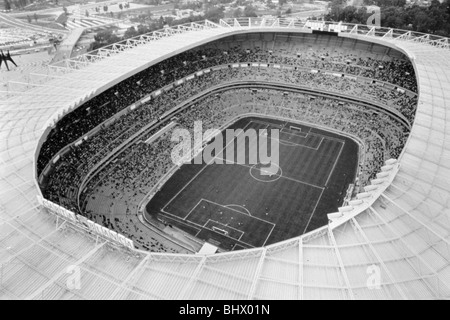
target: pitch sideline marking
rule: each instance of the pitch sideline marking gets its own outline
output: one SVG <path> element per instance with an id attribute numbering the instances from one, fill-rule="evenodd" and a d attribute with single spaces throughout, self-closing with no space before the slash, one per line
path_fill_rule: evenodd
<path id="1" fill-rule="evenodd" d="M 273 230 L 274 230 L 275 225 L 274 224 L 271 230 L 265 240 L 262 246 L 266 246 L 265 245 L 269 239 Z"/>
<path id="2" fill-rule="evenodd" d="M 338 160 L 339 160 L 345 145 L 345 140 L 342 144 L 341 142 L 341 148 L 339 153 L 332 168 L 327 180 L 326 181 L 325 186 L 327 186 L 331 177 L 338 162 Z"/>
<path id="3" fill-rule="evenodd" d="M 197 203 L 188 213 L 182 220 L 186 220 L 189 215 L 195 210 L 202 201 L 203 200 L 199 200 Z"/>
<path id="4" fill-rule="evenodd" d="M 281 128 L 284 126 L 280 125 L 277 125 L 277 124 L 264 121 L 256 119 L 253 119 L 249 121 L 257 124 L 261 124 L 263 125 L 277 127 Z"/>
<path id="5" fill-rule="evenodd" d="M 320 195 L 312 212 L 309 219 L 307 224 L 303 232 L 304 235 L 306 231 L 309 226 L 310 222 L 311 222 L 312 218 L 314 215 L 319 203 L 320 203 L 322 197 L 325 189 L 323 189 Z"/>

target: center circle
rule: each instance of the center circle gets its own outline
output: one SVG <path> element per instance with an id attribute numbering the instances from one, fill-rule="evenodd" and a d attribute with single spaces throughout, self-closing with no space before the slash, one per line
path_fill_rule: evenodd
<path id="1" fill-rule="evenodd" d="M 279 180 L 282 176 L 282 170 L 280 166 L 274 163 L 270 164 L 271 165 L 256 164 L 251 167 L 249 171 L 250 175 L 256 180 L 262 182 L 273 182 Z M 264 169 L 268 170 L 270 166 L 274 166 L 278 168 L 278 170 L 274 173 L 270 173 Z"/>

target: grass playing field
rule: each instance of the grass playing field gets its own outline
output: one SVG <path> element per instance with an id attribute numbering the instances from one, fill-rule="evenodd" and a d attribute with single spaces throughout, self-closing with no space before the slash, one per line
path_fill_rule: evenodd
<path id="1" fill-rule="evenodd" d="M 244 118 L 231 125 L 228 129 L 253 129 L 257 132 L 259 142 L 261 129 L 269 129 L 268 141 L 273 140 L 270 129 L 279 129 L 279 162 L 275 172 L 267 173 L 266 166 L 259 163 L 259 156 L 254 163 L 250 155 L 258 152 L 258 143 L 249 144 L 245 139 L 224 140 L 223 145 L 225 149 L 234 146 L 235 154 L 234 158 L 228 157 L 225 150 L 214 154 L 215 159 L 226 159 L 225 164 L 184 164 L 168 181 L 146 206 L 146 216 L 159 218 L 199 238 L 217 245 L 226 250 L 233 250 L 263 246 L 304 234 L 327 223 L 327 213 L 335 212 L 342 203 L 349 185 L 354 182 L 358 161 L 358 146 L 353 140 L 333 133 L 302 125 L 264 118 Z M 237 156 L 239 150 L 245 150 L 245 161 L 239 162 Z"/>

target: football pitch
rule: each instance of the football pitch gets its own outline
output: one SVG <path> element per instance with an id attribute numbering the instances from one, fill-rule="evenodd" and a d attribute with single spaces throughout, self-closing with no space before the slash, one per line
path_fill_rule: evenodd
<path id="1" fill-rule="evenodd" d="M 227 157 L 226 148 L 230 147 L 230 142 L 223 139 L 224 149 L 215 154 L 213 163 L 192 164 L 184 164 L 165 184 L 146 206 L 146 215 L 162 220 L 195 236 L 227 250 L 235 250 L 263 246 L 301 235 L 326 224 L 328 213 L 336 212 L 338 207 L 342 205 L 349 184 L 354 183 L 358 162 L 358 144 L 349 138 L 308 126 L 271 119 L 251 117 L 239 120 L 227 129 L 254 129 L 257 133 L 264 129 L 279 129 L 279 160 L 275 172 L 265 173 L 265 166 L 260 163 L 258 156 L 256 163 L 251 161 L 250 155 L 257 152 L 258 143 L 251 144 L 245 139 L 234 139 L 231 144 L 235 149 L 235 158 Z M 237 150 L 245 150 L 245 161 L 237 161 Z M 271 134 L 267 134 L 267 141 L 274 139 Z M 214 163 L 223 158 L 223 164 Z"/>

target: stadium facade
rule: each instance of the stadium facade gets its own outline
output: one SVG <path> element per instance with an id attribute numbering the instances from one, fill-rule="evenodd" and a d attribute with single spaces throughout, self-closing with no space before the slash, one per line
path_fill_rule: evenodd
<path id="1" fill-rule="evenodd" d="M 405 31 L 354 25 L 275 19 L 246 19 L 223 20 L 218 24 L 207 21 L 171 28 L 125 41 L 100 50 L 96 55 L 86 55 L 66 62 L 66 67 L 57 67 L 48 75 L 30 75 L 33 81 L 26 83 L 10 83 L 16 93 L 0 103 L 1 120 L 0 181 L 0 297 L 4 299 L 437 299 L 450 297 L 450 150 L 448 125 L 450 105 L 450 43 L 448 39 Z M 35 170 L 38 145 L 43 134 L 65 113 L 131 75 L 180 52 L 227 36 L 252 32 L 289 32 L 312 33 L 314 30 L 338 32 L 338 36 L 377 43 L 405 53 L 414 65 L 418 84 L 419 100 L 416 117 L 406 146 L 399 160 L 389 161 L 372 186 L 338 214 L 331 215 L 329 225 L 304 235 L 265 247 L 211 255 L 149 253 L 128 248 L 103 234 L 87 229 L 42 201 Z M 79 284 L 72 281 L 77 273 L 80 277 Z"/>

